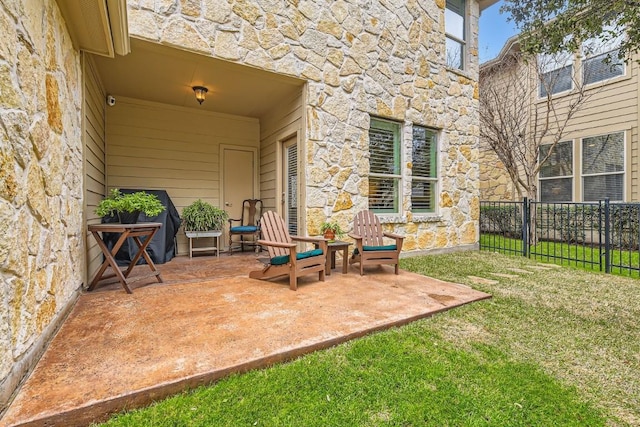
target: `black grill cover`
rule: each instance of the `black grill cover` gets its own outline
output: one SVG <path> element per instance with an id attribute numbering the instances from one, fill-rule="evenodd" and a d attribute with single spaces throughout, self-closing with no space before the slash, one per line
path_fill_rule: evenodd
<path id="1" fill-rule="evenodd" d="M 159 222 L 163 224 L 147 247 L 147 251 L 151 259 L 154 263 L 161 264 L 170 261 L 175 255 L 175 237 L 181 224 L 181 220 L 177 210 L 165 190 L 120 189 L 122 193 L 130 193 L 142 191 L 156 195 L 166 209 L 156 217 L 148 217 L 142 212 L 137 222 Z M 115 257 L 118 265 L 129 265 L 134 256 L 137 251 L 137 246 L 132 237 L 128 239 L 119 250 Z M 104 233 L 103 238 L 107 247 L 111 250 L 117 241 L 120 233 Z M 113 217 L 104 217 L 101 222 L 105 223 L 119 222 L 117 216 Z M 147 263 L 142 256 L 137 264 L 142 264 Z"/>

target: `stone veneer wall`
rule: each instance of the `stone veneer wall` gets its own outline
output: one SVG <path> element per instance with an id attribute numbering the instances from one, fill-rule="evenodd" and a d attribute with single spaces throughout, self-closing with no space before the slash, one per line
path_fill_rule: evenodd
<path id="1" fill-rule="evenodd" d="M 484 201 L 514 201 L 517 197 L 514 186 L 503 164 L 498 158 L 496 154 L 487 146 L 481 142 L 479 153 L 480 179 L 480 199 Z"/>
<path id="2" fill-rule="evenodd" d="M 83 170 L 81 128 L 81 84 L 80 55 L 73 47 L 55 0 L 3 0 L 0 4 L 0 141 L 0 276 L 2 283 L 0 290 L 0 411 L 24 374 L 38 358 L 53 330 L 75 300 L 82 282 L 83 251 L 82 176 Z"/>
<path id="3" fill-rule="evenodd" d="M 355 213 L 368 206 L 368 130 L 371 115 L 397 120 L 405 124 L 403 157 L 405 178 L 410 178 L 411 160 L 411 123 L 441 129 L 439 166 L 441 191 L 437 216 L 413 216 L 409 210 L 410 180 L 403 180 L 402 212 L 396 218 L 385 218 L 386 228 L 406 235 L 404 249 L 408 251 L 457 247 L 476 244 L 479 211 L 478 148 L 478 90 L 477 25 L 479 9 L 476 1 L 470 0 L 468 72 L 458 73 L 445 69 L 444 0 L 252 0 L 128 0 L 129 29 L 132 36 L 307 80 L 305 113 L 306 131 L 304 142 L 307 234 L 319 234 L 319 225 L 329 216 L 349 228 Z"/>

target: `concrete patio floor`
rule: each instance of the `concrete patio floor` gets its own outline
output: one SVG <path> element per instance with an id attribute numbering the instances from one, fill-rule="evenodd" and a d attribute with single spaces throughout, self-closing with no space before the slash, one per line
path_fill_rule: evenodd
<path id="1" fill-rule="evenodd" d="M 119 284 L 107 285 L 82 295 L 34 370 L 1 420 L 0 425 L 43 426 L 76 426 L 106 420 L 110 414 L 123 410 L 143 406 L 186 389 L 209 383 L 232 373 L 263 367 L 350 340 L 371 332 L 404 324 L 460 305 L 491 297 L 463 285 L 449 283 L 404 271 L 397 276 L 389 266 L 368 269 L 361 277 L 353 266 L 345 276 L 337 269 L 322 283 L 313 275 L 300 278 L 297 293 L 288 289 L 288 279 L 270 282 L 248 279 L 248 272 L 263 267 L 254 254 L 233 255 L 223 254 L 219 257 L 178 257 L 160 267 L 165 283 L 140 282 L 133 286 L 134 294 L 126 294 Z"/>

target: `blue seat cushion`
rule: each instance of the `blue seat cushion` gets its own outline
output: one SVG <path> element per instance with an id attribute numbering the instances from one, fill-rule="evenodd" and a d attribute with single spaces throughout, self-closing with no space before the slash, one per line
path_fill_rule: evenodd
<path id="1" fill-rule="evenodd" d="M 309 251 L 297 253 L 296 255 L 296 259 L 299 260 L 316 256 L 321 255 L 323 253 L 321 249 L 315 249 Z M 272 258 L 270 262 L 272 265 L 283 265 L 289 263 L 289 255 L 282 255 Z"/>
<path id="2" fill-rule="evenodd" d="M 230 230 L 232 233 L 235 232 L 240 232 L 244 233 L 253 232 L 257 232 L 259 227 L 255 226 L 237 226 L 235 227 L 231 227 Z"/>
<path id="3" fill-rule="evenodd" d="M 397 250 L 397 246 L 395 245 L 370 246 L 363 246 L 363 251 L 393 251 Z M 353 254 L 356 255 L 359 253 L 358 248 L 355 248 Z"/>

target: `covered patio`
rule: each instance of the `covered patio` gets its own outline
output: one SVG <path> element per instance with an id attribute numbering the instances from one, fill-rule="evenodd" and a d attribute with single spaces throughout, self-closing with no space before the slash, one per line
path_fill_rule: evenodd
<path id="1" fill-rule="evenodd" d="M 83 425 L 103 420 L 116 411 L 143 406 L 186 389 L 213 382 L 229 374 L 263 367 L 344 342 L 372 332 L 405 324 L 470 302 L 486 299 L 489 295 L 458 284 L 450 283 L 404 271 L 396 276 L 389 266 L 368 268 L 361 277 L 352 266 L 346 275 L 336 271 L 320 283 L 315 275 L 300 278 L 298 292 L 289 291 L 287 278 L 271 282 L 248 279 L 248 272 L 262 267 L 254 253 L 240 255 L 196 258 L 178 257 L 160 267 L 165 283 L 159 284 L 153 280 L 136 282 L 133 294 L 127 294 L 119 284 L 101 286 L 94 292 L 82 294 L 72 311 L 0 422 L 1 425 Z"/>

